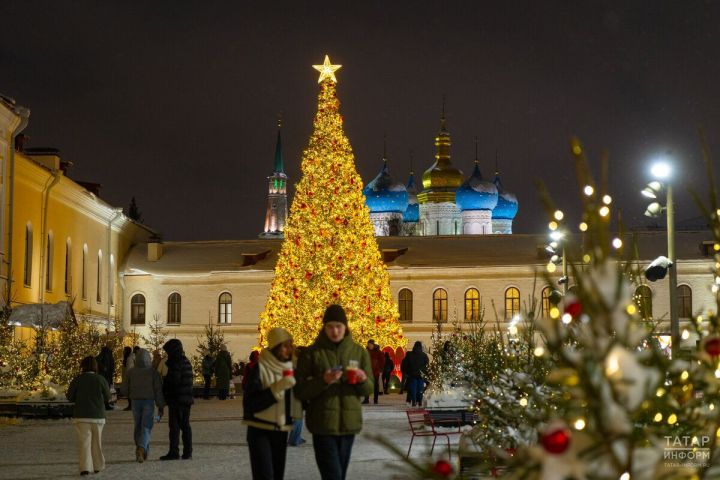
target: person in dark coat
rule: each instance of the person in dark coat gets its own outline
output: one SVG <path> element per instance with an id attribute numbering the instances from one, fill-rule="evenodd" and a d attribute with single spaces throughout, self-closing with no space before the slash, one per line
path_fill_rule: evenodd
<path id="1" fill-rule="evenodd" d="M 408 379 L 407 374 L 407 362 L 408 358 L 407 353 L 403 358 L 401 362 L 401 374 L 402 378 L 401 383 L 400 394 L 406 391 L 406 403 L 410 404 L 410 395 Z"/>
<path id="2" fill-rule="evenodd" d="M 395 368 L 395 365 L 388 352 L 384 352 L 385 361 L 382 373 L 382 377 L 383 393 L 388 395 L 388 392 L 390 377 Z"/>
<path id="3" fill-rule="evenodd" d="M 106 381 L 109 387 L 112 387 L 115 373 L 115 361 L 109 344 L 102 347 L 100 352 L 96 358 L 97 366 L 98 364 L 98 372 Z M 113 407 L 108 400 L 105 404 L 106 410 L 112 410 Z"/>
<path id="4" fill-rule="evenodd" d="M 292 336 L 283 328 L 277 327 L 270 330 L 267 337 L 267 348 L 260 353 L 258 361 L 250 371 L 246 390 L 243 398 L 244 422 L 247 426 L 247 440 L 251 464 L 252 478 L 259 480 L 283 480 L 285 471 L 288 433 L 292 428 L 294 419 L 302 417 L 302 406 L 296 398 L 292 389 L 296 384 L 292 360 L 293 348 Z"/>
<path id="5" fill-rule="evenodd" d="M 79 447 L 79 462 L 80 474 L 84 476 L 92 472 L 97 473 L 105 469 L 105 461 L 102 450 L 102 432 L 106 417 L 105 407 L 110 397 L 109 385 L 103 376 L 97 374 L 98 368 L 96 358 L 89 356 L 83 359 L 80 365 L 82 373 L 74 378 L 70 384 L 66 394 L 67 399 L 74 403 L 73 414 Z"/>
<path id="6" fill-rule="evenodd" d="M 214 367 L 214 360 L 208 351 L 204 357 L 201 365 L 204 384 L 203 399 L 209 399 L 209 395 Z"/>
<path id="7" fill-rule="evenodd" d="M 191 364 L 184 354 L 182 343 L 177 339 L 170 339 L 163 347 L 168 356 L 166 364 L 168 371 L 163 383 L 163 394 L 169 409 L 169 453 L 163 456 L 159 460 L 176 460 L 180 458 L 179 451 L 180 432 L 182 431 L 183 450 L 182 459 L 192 459 L 192 432 L 190 424 L 190 412 L 193 401 L 193 372 Z"/>
<path id="8" fill-rule="evenodd" d="M 250 353 L 248 362 L 245 366 L 243 372 L 243 377 L 242 384 L 243 390 L 246 388 L 248 375 L 250 369 L 253 368 L 258 361 L 259 356 L 259 352 L 254 350 Z"/>
<path id="9" fill-rule="evenodd" d="M 378 399 L 380 388 L 380 377 L 383 371 L 385 362 L 385 358 L 378 345 L 372 339 L 368 341 L 366 349 L 367 349 L 371 362 L 374 384 L 374 404 L 378 404 Z M 369 396 L 366 396 L 362 404 L 369 404 Z"/>
<path id="10" fill-rule="evenodd" d="M 423 347 L 421 341 L 416 341 L 411 352 L 406 355 L 407 365 L 408 387 L 412 406 L 420 406 L 422 403 L 422 398 L 425 385 L 424 379 L 429 361 L 427 354 L 423 352 Z"/>
<path id="11" fill-rule="evenodd" d="M 220 351 L 215 360 L 214 368 L 216 379 L 216 386 L 218 390 L 218 396 L 219 400 L 226 400 L 229 393 L 229 386 L 232 373 L 232 363 L 230 355 L 225 344 L 220 345 Z"/>
<path id="12" fill-rule="evenodd" d="M 135 354 L 134 367 L 127 372 L 127 382 L 123 386 L 125 395 L 132 401 L 133 409 L 135 450 L 137 462 L 141 463 L 147 458 L 149 450 L 151 433 L 154 425 L 154 411 L 157 406 L 158 415 L 162 414 L 164 406 L 164 400 L 162 392 L 162 378 L 156 369 L 152 367 L 151 354 L 146 350 L 141 348 Z"/>

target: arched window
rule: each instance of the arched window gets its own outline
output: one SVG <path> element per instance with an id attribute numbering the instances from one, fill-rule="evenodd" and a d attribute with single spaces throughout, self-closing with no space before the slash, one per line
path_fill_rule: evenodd
<path id="1" fill-rule="evenodd" d="M 447 291 L 442 288 L 437 288 L 433 293 L 433 320 L 437 322 L 447 322 L 447 310 L 448 300 Z"/>
<path id="2" fill-rule="evenodd" d="M 23 280 L 23 285 L 30 287 L 32 280 L 33 244 L 33 233 L 32 226 L 29 221 L 26 226 L 25 245 L 25 255 L 24 259 Z"/>
<path id="3" fill-rule="evenodd" d="M 179 293 L 175 292 L 168 297 L 168 311 L 167 316 L 168 320 L 168 324 L 181 324 L 181 297 Z"/>
<path id="4" fill-rule="evenodd" d="M 45 275 L 45 287 L 46 291 L 51 292 L 53 287 L 53 266 L 54 236 L 51 230 L 47 236 L 46 244 Z"/>
<path id="5" fill-rule="evenodd" d="M 679 318 L 692 318 L 693 314 L 692 309 L 692 292 L 691 288 L 687 285 L 684 284 L 677 287 L 678 311 Z"/>
<path id="6" fill-rule="evenodd" d="M 512 287 L 508 287 L 505 292 L 505 320 L 513 319 L 512 318 L 520 313 L 520 293 L 518 288 Z"/>
<path id="7" fill-rule="evenodd" d="M 86 243 L 83 246 L 82 258 L 81 273 L 81 292 L 83 300 L 87 300 L 87 264 L 88 248 Z"/>
<path id="8" fill-rule="evenodd" d="M 411 290 L 406 288 L 404 288 L 399 291 L 398 296 L 398 300 L 399 310 L 400 316 L 399 321 L 404 322 L 411 322 L 413 318 L 413 294 Z"/>
<path id="9" fill-rule="evenodd" d="M 465 293 L 465 321 L 479 321 L 479 291 L 474 288 L 469 288 Z"/>
<path id="10" fill-rule="evenodd" d="M 146 304 L 145 297 L 141 294 L 135 294 L 131 299 L 131 324 L 135 325 L 139 325 L 145 324 L 146 308 Z"/>
<path id="11" fill-rule="evenodd" d="M 225 292 L 220 295 L 219 300 L 219 318 L 218 322 L 222 324 L 227 324 L 231 323 L 232 319 L 232 297 L 230 293 Z"/>
<path id="12" fill-rule="evenodd" d="M 551 306 L 550 303 L 550 295 L 552 291 L 551 287 L 547 287 L 543 288 L 542 293 L 542 310 L 541 312 L 542 318 L 549 318 L 549 314 Z"/>
<path id="13" fill-rule="evenodd" d="M 636 288 L 634 296 L 634 300 L 638 308 L 640 316 L 645 320 L 652 320 L 652 292 L 649 286 L 645 285 L 641 285 Z"/>
<path id="14" fill-rule="evenodd" d="M 102 261 L 103 257 L 101 249 L 100 251 L 99 249 L 97 259 L 97 272 L 96 295 L 96 299 L 97 303 L 102 303 Z"/>
<path id="15" fill-rule="evenodd" d="M 67 238 L 66 242 L 65 261 L 64 291 L 66 295 L 71 295 L 72 286 L 71 279 L 72 255 L 71 243 L 71 239 Z"/>

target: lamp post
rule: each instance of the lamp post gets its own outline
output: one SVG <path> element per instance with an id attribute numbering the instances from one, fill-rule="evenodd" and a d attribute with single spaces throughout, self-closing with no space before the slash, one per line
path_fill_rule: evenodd
<path id="1" fill-rule="evenodd" d="M 656 180 L 652 182 L 642 191 L 643 195 L 649 198 L 657 198 L 657 194 L 664 189 L 666 196 L 666 204 L 664 208 L 657 202 L 650 203 L 644 215 L 651 217 L 657 217 L 665 209 L 667 224 L 667 239 L 669 282 L 670 315 L 671 331 L 671 348 L 673 358 L 677 358 L 680 350 L 680 331 L 677 300 L 677 272 L 674 237 L 675 235 L 673 189 L 670 181 L 671 171 L 670 165 L 664 162 L 657 162 L 651 168 L 651 173 Z"/>

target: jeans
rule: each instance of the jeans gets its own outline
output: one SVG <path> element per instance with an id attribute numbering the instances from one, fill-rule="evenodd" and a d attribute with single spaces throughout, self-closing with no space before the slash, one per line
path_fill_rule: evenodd
<path id="1" fill-rule="evenodd" d="M 292 429 L 290 432 L 288 440 L 288 445 L 293 446 L 298 446 L 306 441 L 301 437 L 303 426 L 303 418 L 294 420 Z"/>
<path id="2" fill-rule="evenodd" d="M 288 433 L 283 431 L 268 430 L 257 428 L 252 426 L 248 426 L 247 433 L 247 440 L 250 456 L 252 475 L 253 480 L 282 480 L 284 475 L 286 460 L 287 445 Z"/>
<path id="3" fill-rule="evenodd" d="M 355 435 L 313 435 L 313 444 L 316 462 L 321 475 L 321 480 L 345 480 Z"/>
<path id="4" fill-rule="evenodd" d="M 218 396 L 219 400 L 226 400 L 229 394 L 229 388 L 220 388 L 222 389 L 218 389 Z"/>
<path id="5" fill-rule="evenodd" d="M 188 456 L 192 456 L 192 431 L 190 425 L 190 413 L 191 405 L 169 404 L 169 454 L 172 456 L 179 456 L 179 449 L 180 431 L 182 431 L 183 451 L 183 455 Z"/>
<path id="6" fill-rule="evenodd" d="M 146 455 L 148 454 L 151 433 L 154 421 L 154 400 L 150 399 L 135 399 L 132 406 L 134 421 L 134 437 L 135 445 L 143 448 Z"/>
<path id="7" fill-rule="evenodd" d="M 424 380 L 420 377 L 409 377 L 408 380 L 408 387 L 410 395 L 410 400 L 413 405 L 419 405 L 422 403 L 422 399 L 425 385 Z"/>
<path id="8" fill-rule="evenodd" d="M 209 399 L 209 395 L 211 383 L 212 375 L 210 374 L 206 374 L 208 375 L 203 375 L 205 383 L 204 385 L 203 398 L 205 399 Z"/>

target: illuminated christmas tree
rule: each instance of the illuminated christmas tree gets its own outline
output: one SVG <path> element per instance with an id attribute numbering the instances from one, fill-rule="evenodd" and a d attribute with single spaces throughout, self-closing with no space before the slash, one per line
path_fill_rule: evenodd
<path id="1" fill-rule="evenodd" d="M 302 158 L 302 178 L 298 184 L 285 231 L 285 236 L 265 310 L 261 314 L 260 343 L 264 345 L 268 329 L 280 326 L 291 332 L 297 345 L 309 345 L 319 332 L 323 312 L 329 304 L 341 304 L 346 311 L 355 341 L 363 343 L 372 338 L 383 347 L 404 346 L 407 342 L 397 321 L 399 314 L 390 290 L 388 273 L 377 244 L 362 190 L 362 181 L 356 170 L 351 146 L 343 131 L 343 120 L 339 112 L 335 73 L 341 65 L 332 65 L 326 55 L 324 64 L 313 66 L 320 72 L 318 110 L 314 120 L 314 130 Z"/>

